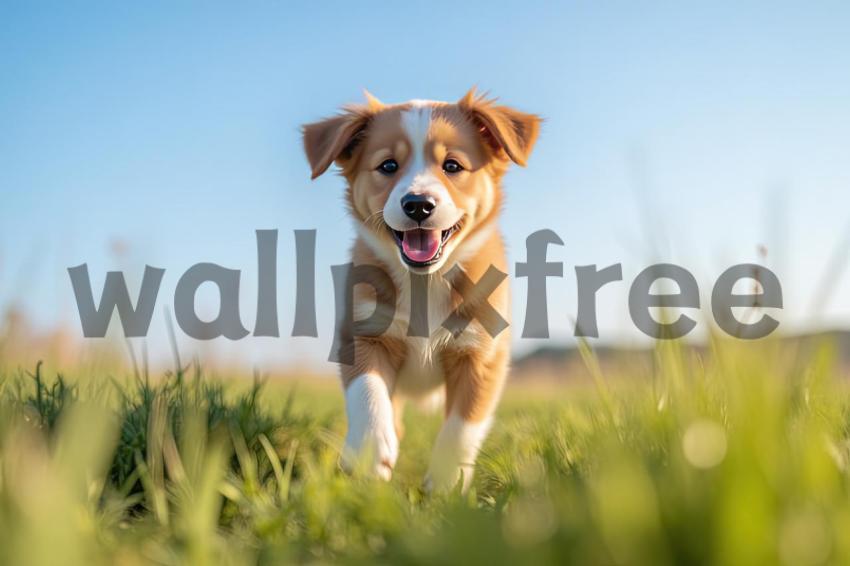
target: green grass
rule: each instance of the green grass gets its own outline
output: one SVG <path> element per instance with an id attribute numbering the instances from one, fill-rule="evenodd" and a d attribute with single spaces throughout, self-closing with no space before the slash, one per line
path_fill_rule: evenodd
<path id="1" fill-rule="evenodd" d="M 0 564 L 191 564 L 301 562 L 345 562 L 423 564 L 485 563 L 666 564 L 850 564 L 850 400 L 829 344 L 804 353 L 785 342 L 726 342 L 701 353 L 669 344 L 659 346 L 651 372 L 602 376 L 591 353 L 585 351 L 593 382 L 532 392 L 509 387 L 496 424 L 480 458 L 472 491 L 428 495 L 419 488 L 440 418 L 409 412 L 396 475 L 389 484 L 344 474 L 337 467 L 344 422 L 340 393 L 336 387 L 211 381 L 193 369 L 150 383 L 143 377 L 114 380 L 103 374 L 72 380 L 44 376 L 40 370 L 0 376 Z"/>

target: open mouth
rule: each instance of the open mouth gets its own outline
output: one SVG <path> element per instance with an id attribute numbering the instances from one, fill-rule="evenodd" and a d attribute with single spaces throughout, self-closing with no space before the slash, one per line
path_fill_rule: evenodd
<path id="1" fill-rule="evenodd" d="M 445 243 L 460 229 L 460 221 L 448 229 L 441 230 L 416 228 L 404 231 L 395 230 L 390 228 L 396 243 L 399 247 L 403 260 L 409 265 L 415 267 L 425 267 L 436 263 L 441 257 Z"/>

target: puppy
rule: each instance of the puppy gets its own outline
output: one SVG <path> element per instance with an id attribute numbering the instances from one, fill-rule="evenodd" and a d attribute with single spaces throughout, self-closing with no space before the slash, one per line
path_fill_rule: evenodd
<path id="1" fill-rule="evenodd" d="M 348 306 L 355 320 L 367 318 L 387 300 L 391 319 L 381 333 L 351 332 L 351 325 L 342 328 L 353 347 L 353 363 L 341 365 L 348 424 L 342 463 L 349 468 L 362 461 L 371 473 L 390 480 L 398 455 L 404 401 L 444 397 L 446 418 L 437 437 L 425 483 L 428 489 L 451 488 L 461 481 L 464 490 L 469 486 L 476 457 L 486 436 L 508 373 L 510 338 L 506 329 L 509 312 L 509 285 L 502 279 L 494 289 L 464 297 L 458 290 L 473 289 L 492 266 L 504 274 L 508 272 L 498 221 L 503 199 L 501 180 L 512 161 L 524 167 L 537 137 L 540 119 L 477 95 L 473 89 L 456 103 L 416 100 L 399 104 L 384 104 L 366 92 L 367 104 L 345 107 L 340 114 L 303 127 L 303 142 L 314 180 L 336 162 L 347 184 L 346 198 L 357 233 L 351 255 L 353 264 L 377 266 L 387 275 L 385 286 L 354 285 Z M 420 298 L 427 293 L 426 332 L 413 329 L 412 294 Z M 448 320 L 469 322 L 460 331 L 442 323 Z M 505 324 L 484 324 L 498 313 Z"/>

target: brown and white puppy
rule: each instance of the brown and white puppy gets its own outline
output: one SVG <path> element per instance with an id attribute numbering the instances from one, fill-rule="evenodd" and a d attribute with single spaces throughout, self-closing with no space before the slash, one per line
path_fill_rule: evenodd
<path id="1" fill-rule="evenodd" d="M 303 127 L 304 147 L 315 179 L 336 162 L 347 182 L 347 200 L 357 231 L 351 262 L 381 267 L 391 278 L 396 303 L 390 328 L 378 336 L 354 336 L 354 364 L 341 366 L 349 426 L 342 461 L 350 466 L 364 457 L 370 472 L 389 480 L 397 458 L 404 401 L 444 397 L 446 419 L 436 441 L 426 481 L 428 488 L 452 487 L 462 478 L 464 488 L 468 487 L 477 453 L 487 433 L 508 372 L 510 338 L 507 330 L 491 336 L 475 316 L 486 301 L 507 321 L 509 316 L 509 284 L 504 280 L 488 297 L 464 298 L 464 316 L 473 320 L 457 338 L 440 324 L 463 302 L 445 276 L 456 265 L 475 283 L 491 266 L 508 273 L 503 241 L 497 224 L 503 200 L 501 180 L 511 161 L 524 166 L 537 136 L 541 119 L 476 95 L 473 89 L 456 103 L 417 100 L 388 106 L 366 93 L 367 104 L 345 107 L 339 115 Z M 427 276 L 429 337 L 407 335 L 411 317 L 411 272 Z M 355 319 L 368 317 L 380 304 L 376 291 L 365 285 L 355 285 L 352 309 Z"/>

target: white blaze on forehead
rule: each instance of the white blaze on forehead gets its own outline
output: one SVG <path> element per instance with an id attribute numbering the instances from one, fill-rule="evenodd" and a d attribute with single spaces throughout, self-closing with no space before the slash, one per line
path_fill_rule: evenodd
<path id="1" fill-rule="evenodd" d="M 415 103 L 411 109 L 402 113 L 402 125 L 411 143 L 412 160 L 413 170 L 421 169 L 424 164 L 424 151 L 430 128 L 432 116 L 432 110 L 430 106 L 426 105 L 417 105 Z"/>
<path id="2" fill-rule="evenodd" d="M 409 101 L 410 105 L 416 108 L 419 108 L 427 106 L 433 106 L 439 104 L 445 104 L 441 102 L 433 100 L 423 99 L 414 99 Z"/>
<path id="3" fill-rule="evenodd" d="M 404 176 L 400 179 L 393 192 L 398 199 L 409 192 L 417 194 L 427 194 L 435 198 L 439 207 L 440 201 L 450 200 L 448 193 L 438 178 L 431 172 L 426 156 L 426 152 L 432 121 L 432 107 L 428 101 L 414 101 L 412 108 L 403 112 L 402 117 L 402 126 L 408 138 L 410 145 L 410 156 L 409 161 L 405 166 Z"/>
<path id="4" fill-rule="evenodd" d="M 383 219 L 393 230 L 404 231 L 417 227 L 417 223 L 406 215 L 401 206 L 401 199 L 409 194 L 426 195 L 434 199 L 435 206 L 427 221 L 426 228 L 434 230 L 446 230 L 458 222 L 461 215 L 442 180 L 432 169 L 434 165 L 428 157 L 429 141 L 433 119 L 433 111 L 438 102 L 423 100 L 415 100 L 408 103 L 409 107 L 401 112 L 401 125 L 409 146 L 409 154 L 401 165 L 402 172 L 386 201 L 383 211 Z"/>
<path id="5" fill-rule="evenodd" d="M 402 197 L 409 193 L 422 194 L 428 194 L 434 197 L 439 206 L 439 200 L 448 196 L 447 191 L 429 169 L 425 154 L 432 118 L 432 110 L 431 105 L 411 103 L 412 107 L 404 111 L 401 116 L 402 126 L 410 145 L 410 152 L 407 162 L 403 164 L 404 172 L 391 192 L 384 209 L 384 219 L 392 228 L 399 229 L 411 223 L 405 215 L 400 204 Z"/>

